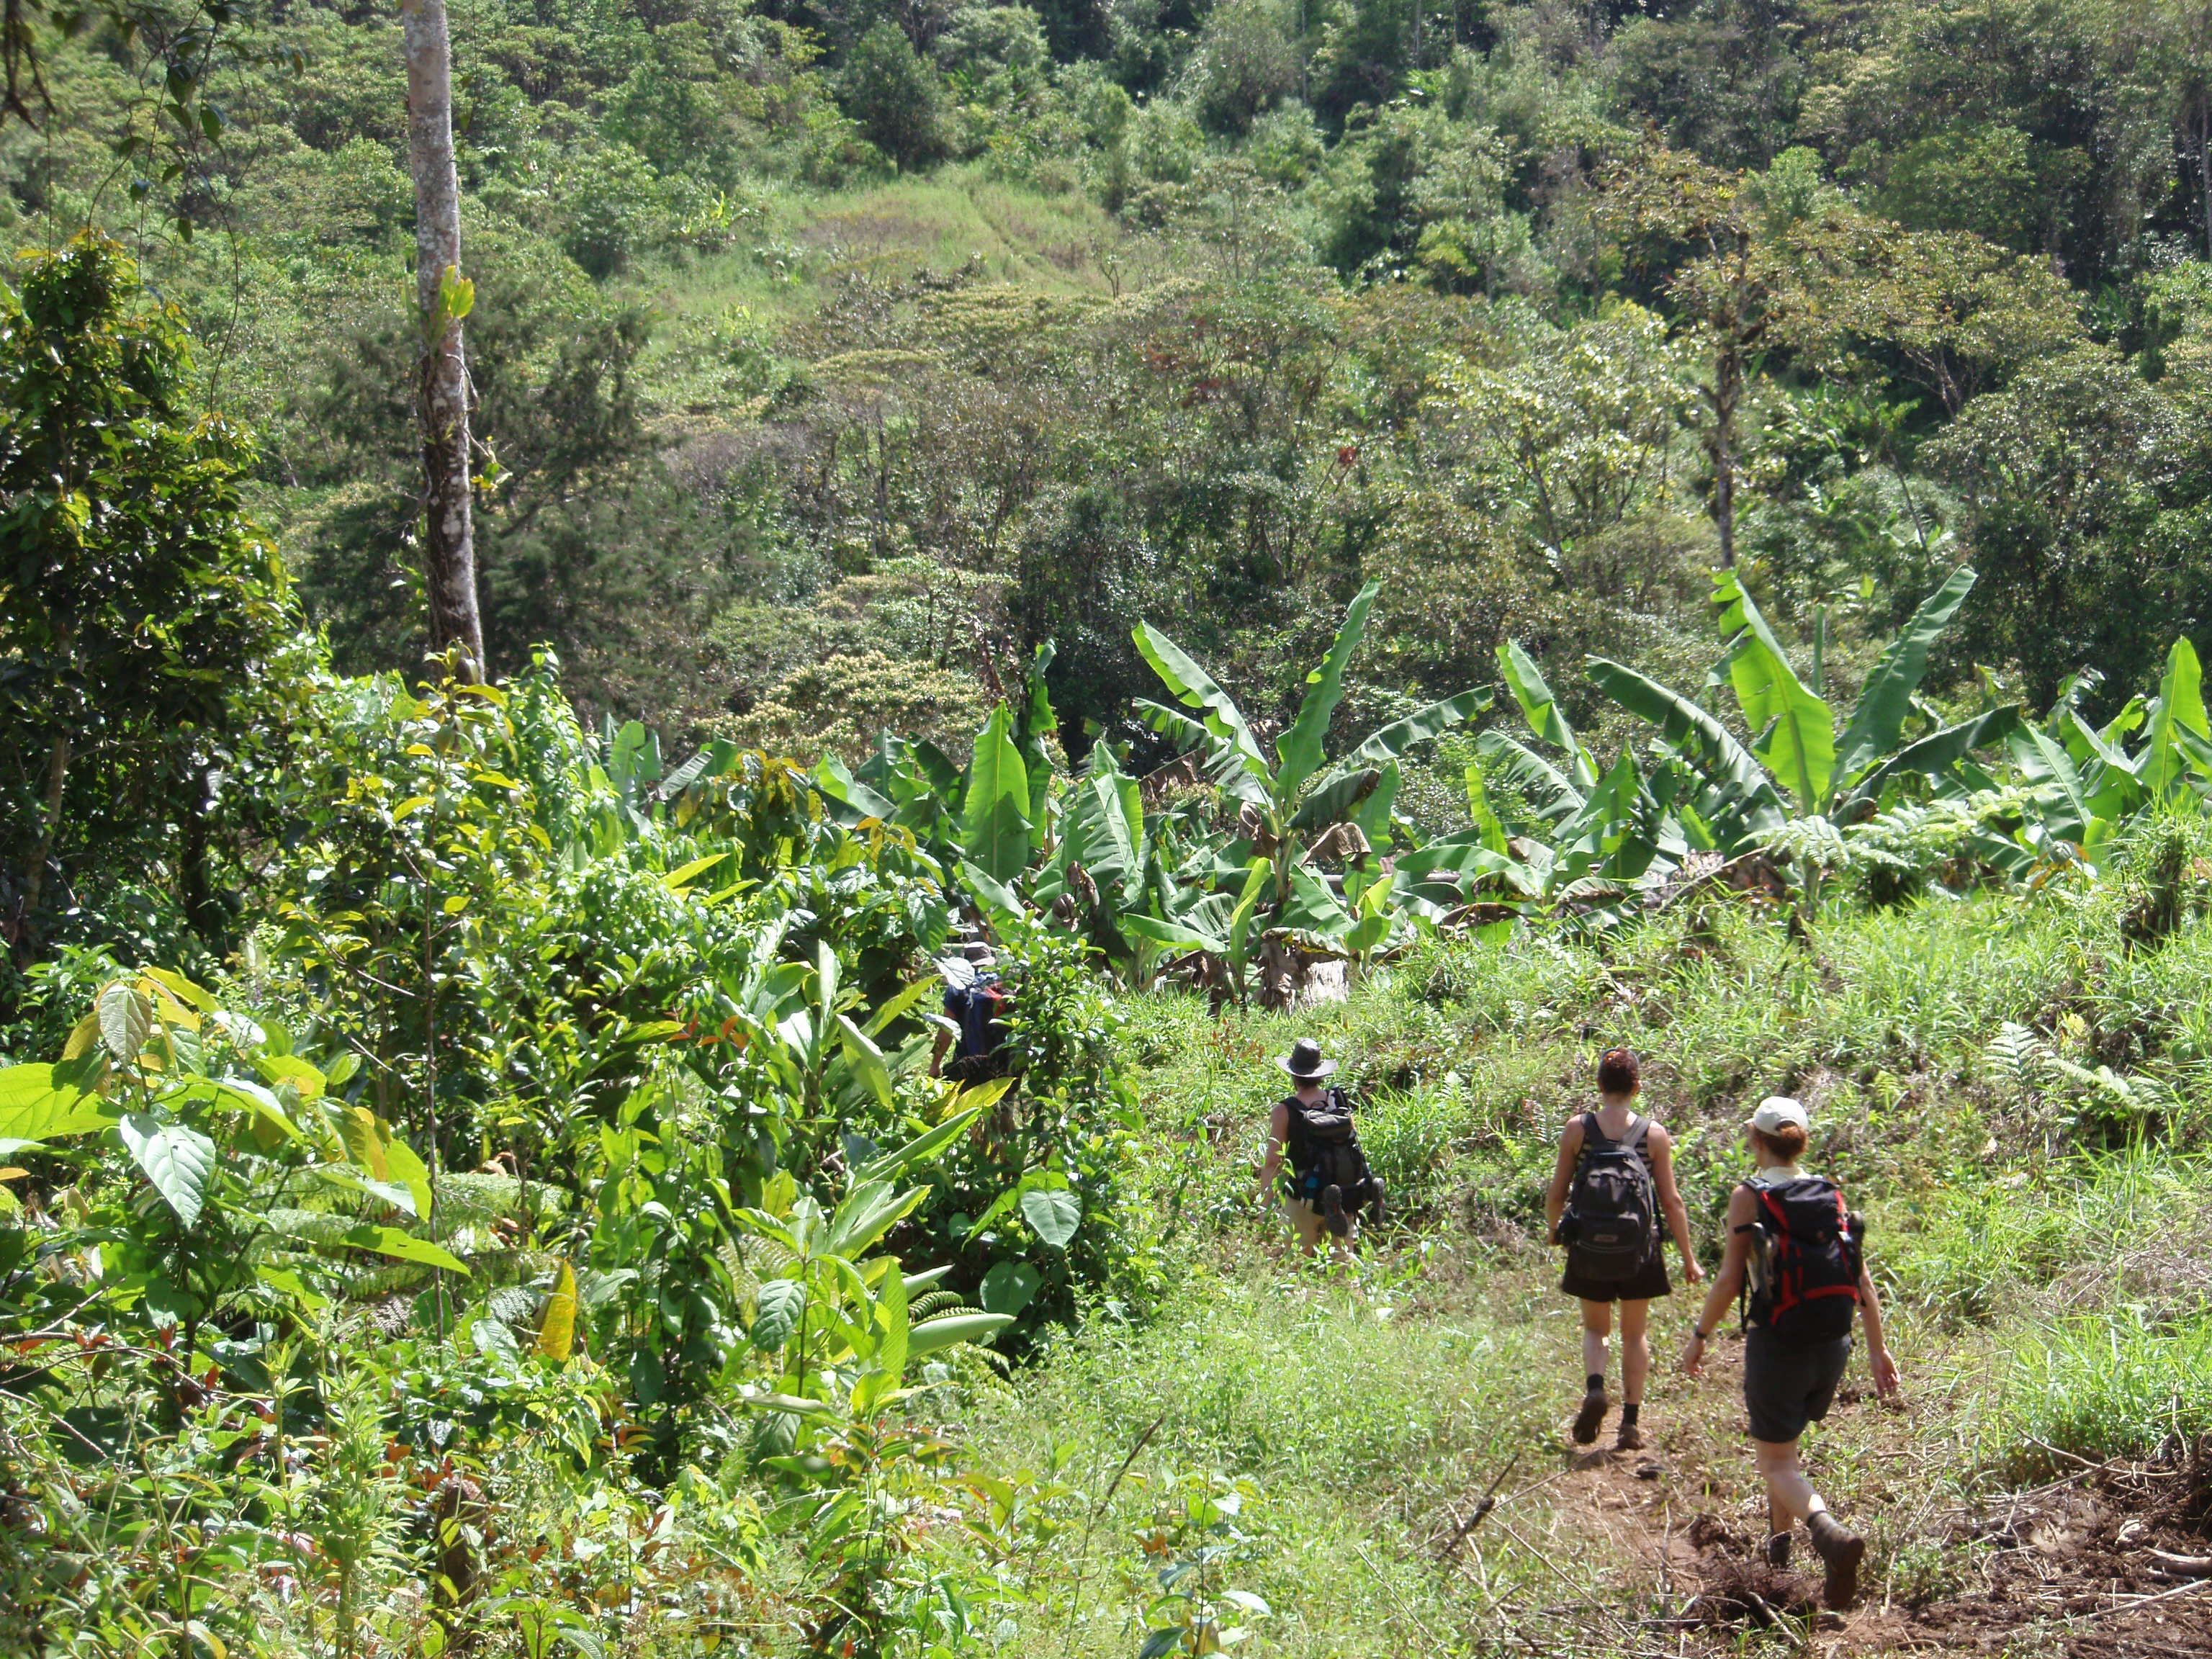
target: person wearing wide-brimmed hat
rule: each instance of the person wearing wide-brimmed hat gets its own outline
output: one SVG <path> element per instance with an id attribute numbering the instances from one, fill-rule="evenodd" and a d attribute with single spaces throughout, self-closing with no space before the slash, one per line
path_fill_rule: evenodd
<path id="1" fill-rule="evenodd" d="M 1305 1250 L 1317 1253 L 1326 1235 L 1334 1235 L 1334 1254 L 1348 1257 L 1363 1206 L 1379 1217 L 1382 1188 L 1367 1168 L 1350 1123 L 1351 1108 L 1341 1091 L 1323 1086 L 1338 1068 L 1313 1039 L 1301 1038 L 1275 1063 L 1294 1081 L 1295 1091 L 1273 1106 L 1266 1158 L 1259 1171 L 1254 1197 L 1261 1197 L 1282 1178 L 1285 1213 Z M 1283 1176 L 1286 1158 L 1291 1173 Z"/>

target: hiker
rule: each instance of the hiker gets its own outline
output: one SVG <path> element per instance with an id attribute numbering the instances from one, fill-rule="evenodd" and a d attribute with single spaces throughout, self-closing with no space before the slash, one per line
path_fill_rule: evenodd
<path id="1" fill-rule="evenodd" d="M 1320 1249 L 1324 1231 L 1333 1235 L 1333 1253 L 1338 1260 L 1349 1260 L 1362 1208 L 1378 1224 L 1383 1215 L 1383 1185 L 1368 1167 L 1352 1121 L 1352 1107 L 1341 1089 L 1322 1086 L 1337 1068 L 1313 1039 L 1299 1039 L 1277 1063 L 1293 1080 L 1296 1091 L 1273 1107 L 1266 1159 L 1258 1172 L 1254 1197 L 1261 1198 L 1281 1175 L 1286 1155 L 1291 1173 L 1283 1181 L 1285 1212 L 1304 1249 L 1310 1255 Z"/>
<path id="2" fill-rule="evenodd" d="M 1624 1048 L 1604 1054 L 1596 1070 L 1600 1107 L 1571 1118 L 1563 1130 L 1545 1207 L 1553 1241 L 1568 1251 L 1561 1290 L 1582 1303 L 1582 1352 L 1587 1389 L 1571 1429 L 1577 1444 L 1593 1442 L 1610 1404 L 1605 1387 L 1614 1305 L 1618 1302 L 1621 1345 L 1622 1408 L 1615 1449 L 1632 1451 L 1644 1447 L 1639 1414 L 1650 1363 L 1648 1328 L 1649 1301 L 1671 1293 L 1658 1224 L 1662 1210 L 1691 1285 L 1705 1278 L 1692 1249 L 1686 1212 L 1673 1175 L 1671 1139 L 1665 1128 L 1634 1110 L 1641 1086 L 1639 1061 Z"/>
<path id="3" fill-rule="evenodd" d="M 972 1085 L 1010 1074 L 1012 1030 L 1006 1022 L 1013 995 L 998 974 L 996 957 L 987 944 L 973 940 L 961 946 L 961 956 L 939 963 L 948 985 L 943 1001 L 944 1012 L 957 1030 L 940 1029 L 928 1069 L 933 1077 L 949 1076 L 962 1085 Z M 957 1042 L 958 1051 L 948 1066 L 945 1056 Z"/>
<path id="4" fill-rule="evenodd" d="M 1747 1140 L 1757 1168 L 1730 1195 L 1726 1254 L 1686 1348 L 1682 1369 L 1695 1377 L 1728 1304 L 1749 1285 L 1742 1382 L 1757 1468 L 1767 1488 L 1770 1529 L 1765 1559 L 1776 1568 L 1788 1565 L 1793 1523 L 1802 1519 L 1825 1567 L 1824 1601 L 1838 1612 L 1852 1605 L 1866 1540 L 1836 1521 L 1799 1466 L 1797 1442 L 1809 1423 L 1825 1419 L 1849 1359 L 1853 1311 L 1863 1317 L 1871 1372 L 1878 1394 L 1893 1399 L 1899 1389 L 1899 1374 L 1884 1341 L 1881 1309 L 1863 1256 L 1862 1225 L 1832 1182 L 1803 1172 L 1799 1164 L 1810 1137 L 1808 1114 L 1795 1099 L 1776 1097 L 1764 1100 L 1747 1125 Z"/>

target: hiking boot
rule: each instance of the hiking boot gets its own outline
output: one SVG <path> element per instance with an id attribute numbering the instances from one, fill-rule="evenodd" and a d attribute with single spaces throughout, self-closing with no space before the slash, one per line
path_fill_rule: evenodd
<path id="1" fill-rule="evenodd" d="M 1351 1223 L 1344 1206 L 1341 1186 L 1332 1184 L 1325 1188 L 1322 1196 L 1322 1211 L 1328 1230 L 1338 1238 L 1348 1237 Z"/>
<path id="2" fill-rule="evenodd" d="M 1602 1389 L 1587 1392 L 1574 1419 L 1572 1426 L 1572 1438 L 1577 1444 L 1590 1444 L 1594 1440 L 1610 1403 Z"/>
<path id="3" fill-rule="evenodd" d="M 1615 1449 L 1622 1451 L 1643 1450 L 1646 1443 L 1638 1425 L 1623 1424 L 1618 1430 Z"/>
<path id="4" fill-rule="evenodd" d="M 1826 1566 L 1823 1601 L 1830 1610 L 1841 1611 L 1850 1608 L 1856 1601 L 1858 1573 L 1866 1549 L 1865 1539 L 1843 1527 L 1825 1510 L 1811 1516 L 1808 1524 L 1813 1546 Z"/>
<path id="5" fill-rule="evenodd" d="M 1792 1549 L 1792 1535 L 1786 1531 L 1771 1534 L 1765 1546 L 1764 1559 L 1767 1565 L 1778 1570 L 1788 1568 L 1790 1563 Z"/>
<path id="6" fill-rule="evenodd" d="M 1385 1219 L 1386 1188 L 1380 1178 L 1370 1176 L 1369 1179 L 1369 1193 L 1368 1211 L 1370 1224 L 1377 1227 L 1382 1224 Z"/>

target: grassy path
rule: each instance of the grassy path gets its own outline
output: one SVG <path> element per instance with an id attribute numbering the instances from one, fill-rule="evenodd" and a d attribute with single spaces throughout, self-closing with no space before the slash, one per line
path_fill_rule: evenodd
<path id="1" fill-rule="evenodd" d="M 1158 1152 L 1152 1178 L 1173 1268 L 1166 1304 L 1134 1324 L 1104 1317 L 979 1405 L 969 1427 L 1000 1467 L 1058 1472 L 1070 1523 L 1007 1580 L 1006 1640 L 1024 1655 L 1128 1659 L 1158 1621 L 1159 1575 L 1197 1550 L 1192 1494 L 1231 1492 L 1237 1511 L 1199 1581 L 1263 1599 L 1249 1651 L 1289 1659 L 1368 1659 L 1387 1655 L 1685 1656 L 1738 1651 L 2120 1656 L 2212 1653 L 2212 1603 L 2151 1554 L 2212 1555 L 2212 1176 L 2185 1153 L 2093 1151 L 2091 1107 L 1990 1058 L 2008 1020 L 2090 1058 L 2112 1029 L 2160 1041 L 2149 1018 L 2196 1022 L 2212 940 L 2130 961 L 2102 939 L 2108 917 L 1965 906 L 1874 917 L 1826 933 L 1817 973 L 1766 932 L 1725 917 L 1694 952 L 1664 935 L 1610 941 L 1606 957 L 1547 946 L 1419 963 L 1307 1020 L 1212 1015 L 1176 998 L 1133 1004 L 1131 1045 Z M 1566 1441 L 1580 1379 L 1575 1306 L 1560 1295 L 1536 1207 L 1553 1128 L 1580 1094 L 1601 1036 L 1644 1051 L 1653 1109 L 1676 1131 L 1693 1222 L 1711 1260 L 1744 1098 L 1789 1088 L 1814 1103 L 1817 1152 L 1868 1212 L 1908 1399 L 1902 1412 L 1875 1404 L 1860 1362 L 1807 1453 L 1821 1490 L 1873 1540 L 1862 1607 L 1842 1621 L 1818 1616 L 1815 1579 L 1753 1567 L 1765 1510 L 1744 1437 L 1734 1338 L 1693 1382 L 1675 1369 L 1691 1301 L 1680 1292 L 1656 1310 L 1645 1454 L 1589 1455 Z M 1318 1030 L 1365 1097 L 1363 1136 L 1409 1214 L 1373 1243 L 1357 1287 L 1288 1257 L 1280 1224 L 1243 1206 L 1278 1052 Z"/>

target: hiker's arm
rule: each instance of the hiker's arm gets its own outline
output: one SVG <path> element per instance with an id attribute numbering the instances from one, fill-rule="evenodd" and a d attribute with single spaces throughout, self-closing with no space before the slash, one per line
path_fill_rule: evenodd
<path id="1" fill-rule="evenodd" d="M 1859 1282 L 1861 1309 L 1868 1349 L 1869 1367 L 1878 1394 L 1886 1398 L 1893 1398 L 1899 1393 L 1900 1381 L 1897 1368 L 1886 1346 L 1881 1307 L 1870 1270 L 1863 1265 Z"/>
<path id="2" fill-rule="evenodd" d="M 1270 1120 L 1267 1153 L 1257 1175 L 1253 1196 L 1256 1200 L 1265 1195 L 1279 1175 L 1288 1133 L 1288 1108 L 1279 1100 L 1273 1107 Z"/>
<path id="3" fill-rule="evenodd" d="M 1727 1240 L 1722 1265 L 1711 1285 L 1684 1352 L 1682 1368 L 1692 1376 L 1698 1376 L 1707 1344 L 1697 1333 L 1716 1333 L 1730 1302 L 1736 1297 L 1744 1282 L 1750 1244 L 1750 1234 L 1737 1230 L 1750 1224 L 1757 1214 L 1757 1200 L 1748 1188 L 1740 1186 L 1732 1193 L 1726 1216 Z"/>
<path id="4" fill-rule="evenodd" d="M 950 1031 L 940 1029 L 938 1034 L 928 1070 L 933 1078 L 941 1076 L 942 1061 L 952 1041 L 952 1036 Z"/>
<path id="5" fill-rule="evenodd" d="M 1695 1255 L 1686 1206 L 1680 1195 L 1673 1169 L 1671 1138 L 1663 1128 L 1655 1124 L 1650 1132 L 1648 1143 L 1651 1155 L 1650 1163 L 1654 1182 L 1674 1243 L 1683 1261 L 1685 1278 L 1692 1285 L 1701 1282 L 1705 1275 Z"/>
<path id="6" fill-rule="evenodd" d="M 1582 1121 L 1579 1116 L 1571 1121 L 1561 1133 L 1555 1170 L 1545 1199 L 1548 1237 L 1555 1236 L 1563 1213 L 1580 1153 L 1583 1139 Z"/>

